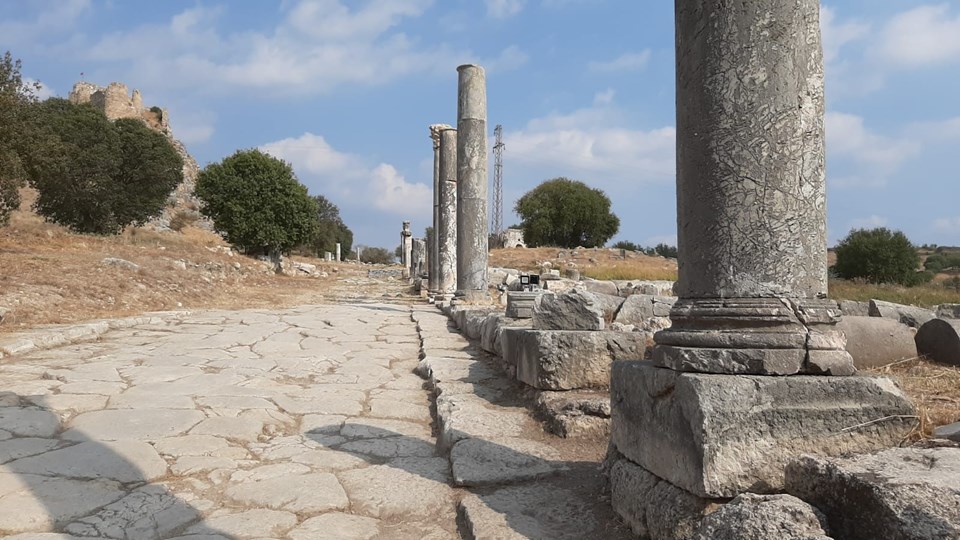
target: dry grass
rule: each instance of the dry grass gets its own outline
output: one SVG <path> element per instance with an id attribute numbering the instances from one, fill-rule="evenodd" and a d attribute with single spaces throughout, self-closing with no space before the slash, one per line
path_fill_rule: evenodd
<path id="1" fill-rule="evenodd" d="M 937 281 L 913 287 L 907 287 L 896 285 L 859 283 L 845 280 L 831 279 L 829 285 L 829 297 L 836 300 L 848 300 L 867 301 L 871 299 L 877 299 L 902 304 L 913 305 L 930 308 L 943 303 L 960 303 L 960 292 L 945 287 Z"/>
<path id="2" fill-rule="evenodd" d="M 338 281 L 366 273 L 366 268 L 346 263 L 337 264 L 303 257 L 293 259 L 309 262 L 330 273 L 330 278 L 276 276 L 261 262 L 229 251 L 220 237 L 210 232 L 186 226 L 181 233 L 132 228 L 117 236 L 105 237 L 75 234 L 62 227 L 45 222 L 27 209 L 34 197 L 28 190 L 24 190 L 24 203 L 20 211 L 12 213 L 10 225 L 0 228 L 0 306 L 11 309 L 0 328 L 0 332 L 9 332 L 40 324 L 61 323 L 109 317 L 117 317 L 159 310 L 213 308 L 280 307 L 328 297 Z M 107 257 L 123 259 L 139 265 L 138 269 L 102 264 Z"/>
<path id="3" fill-rule="evenodd" d="M 879 368 L 869 370 L 869 372 L 891 377 L 897 381 L 916 406 L 920 423 L 918 429 L 911 438 L 915 439 L 931 437 L 934 428 L 960 421 L 960 367 L 942 365 L 920 358 L 903 361 Z"/>
<path id="4" fill-rule="evenodd" d="M 677 276 L 676 260 L 629 251 L 624 259 L 619 249 L 596 248 L 573 250 L 541 247 L 537 248 L 495 249 L 490 252 L 490 265 L 527 271 L 536 271 L 544 263 L 549 261 L 554 269 L 577 268 L 583 276 L 601 280 L 675 280 Z"/>

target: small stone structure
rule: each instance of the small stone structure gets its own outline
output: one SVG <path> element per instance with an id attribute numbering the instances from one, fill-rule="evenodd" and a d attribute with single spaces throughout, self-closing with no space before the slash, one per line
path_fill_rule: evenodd
<path id="1" fill-rule="evenodd" d="M 457 286 L 456 297 L 467 302 L 485 302 L 489 300 L 487 273 L 489 230 L 487 208 L 488 162 L 486 82 L 483 68 L 476 65 L 463 65 L 458 67 L 457 186 Z"/>
<path id="2" fill-rule="evenodd" d="M 657 530 L 648 521 L 671 498 L 672 522 L 694 524 L 718 504 L 743 493 L 774 493 L 784 488 L 784 466 L 803 453 L 824 456 L 874 451 L 899 443 L 915 426 L 914 410 L 904 394 L 889 379 L 851 376 L 856 370 L 836 324 L 841 318 L 838 304 L 826 298 L 827 275 L 825 203 L 823 66 L 818 0 L 757 0 L 738 2 L 676 0 L 678 209 L 679 279 L 675 287 L 679 297 L 670 314 L 672 327 L 656 333 L 652 361 L 614 362 L 611 378 L 611 469 L 612 506 L 637 534 L 657 539 L 690 537 L 679 527 Z"/>
<path id="3" fill-rule="evenodd" d="M 457 203 L 457 132 L 454 128 L 448 127 L 440 131 L 440 166 L 439 221 L 437 225 L 438 259 L 438 294 L 442 301 L 450 300 L 455 292 L 457 283 L 457 219 L 456 215 Z"/>
<path id="4" fill-rule="evenodd" d="M 510 228 L 503 231 L 502 247 L 507 248 L 525 248 L 526 246 L 524 240 L 523 231 L 520 229 Z"/>
<path id="5" fill-rule="evenodd" d="M 403 268 L 403 278 L 410 278 L 411 274 L 410 269 L 411 265 L 412 233 L 410 227 L 412 222 L 406 221 L 402 222 L 401 241 L 401 264 Z"/>

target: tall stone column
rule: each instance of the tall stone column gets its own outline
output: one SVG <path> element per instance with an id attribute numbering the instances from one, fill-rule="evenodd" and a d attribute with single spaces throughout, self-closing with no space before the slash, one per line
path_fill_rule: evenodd
<path id="1" fill-rule="evenodd" d="M 452 126 L 440 131 L 440 160 L 439 221 L 437 230 L 438 252 L 439 265 L 438 270 L 438 293 L 446 300 L 450 298 L 456 290 L 457 282 L 456 272 L 457 258 L 456 253 L 457 243 L 457 131 Z"/>
<path id="2" fill-rule="evenodd" d="M 457 289 L 456 296 L 468 302 L 482 302 L 489 298 L 487 290 L 487 271 L 489 226 L 487 216 L 488 166 L 487 143 L 487 107 L 485 73 L 482 67 L 475 65 L 463 65 L 458 68 L 457 183 Z"/>
<path id="3" fill-rule="evenodd" d="M 655 362 L 663 366 L 685 371 L 789 375 L 799 373 L 851 374 L 853 361 L 844 350 L 843 336 L 833 329 L 840 316 L 837 303 L 827 300 L 827 253 L 824 160 L 824 73 L 818 22 L 819 0 L 752 0 L 734 5 L 716 0 L 676 3 L 677 61 L 677 189 L 679 265 L 678 302 L 670 315 L 674 326 L 656 336 Z"/>
<path id="4" fill-rule="evenodd" d="M 801 453 L 825 456 L 872 451 L 898 444 L 914 427 L 913 407 L 899 388 L 886 378 L 846 376 L 855 371 L 842 334 L 834 328 L 841 311 L 827 297 L 824 155 L 824 83 L 818 0 L 675 0 L 677 81 L 678 300 L 670 314 L 673 326 L 656 334 L 652 361 L 615 361 L 611 371 L 611 501 L 616 511 L 637 531 L 653 538 L 691 537 L 696 524 L 713 506 L 744 492 L 769 493 L 784 489 L 784 468 Z M 666 500 L 679 512 L 666 521 L 656 517 Z"/>
<path id="5" fill-rule="evenodd" d="M 434 161 L 433 165 L 433 210 L 431 226 L 434 234 L 428 240 L 428 288 L 431 296 L 436 296 L 438 292 L 439 274 L 439 244 L 437 232 L 439 224 L 440 192 L 440 131 L 451 126 L 443 124 L 434 124 L 429 126 L 429 133 L 432 141 Z"/>
<path id="6" fill-rule="evenodd" d="M 403 268 L 403 278 L 411 278 L 411 261 L 412 239 L 411 223 L 408 221 L 404 221 L 402 225 L 401 240 L 401 264 Z"/>
<path id="7" fill-rule="evenodd" d="M 337 262 L 341 262 L 341 245 L 340 243 L 336 243 L 335 250 L 335 254 L 336 260 Z"/>

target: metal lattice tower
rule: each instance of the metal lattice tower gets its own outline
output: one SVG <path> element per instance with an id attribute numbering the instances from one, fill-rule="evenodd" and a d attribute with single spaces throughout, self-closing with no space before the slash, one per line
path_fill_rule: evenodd
<path id="1" fill-rule="evenodd" d="M 495 158 L 494 175 L 493 203 L 492 224 L 491 228 L 494 235 L 499 240 L 503 233 L 503 203 L 502 199 L 503 193 L 502 175 L 503 159 L 503 151 L 505 146 L 502 140 L 502 125 L 495 126 L 495 143 L 493 150 Z"/>

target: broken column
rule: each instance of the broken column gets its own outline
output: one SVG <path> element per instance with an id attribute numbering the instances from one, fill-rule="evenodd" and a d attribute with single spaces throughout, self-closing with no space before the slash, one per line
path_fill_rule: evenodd
<path id="1" fill-rule="evenodd" d="M 785 464 L 800 453 L 828 455 L 871 451 L 898 443 L 914 426 L 913 407 L 894 383 L 884 378 L 851 377 L 855 370 L 836 324 L 840 318 L 839 306 L 826 298 L 827 280 L 823 126 L 823 69 L 818 0 L 676 1 L 677 93 L 678 300 L 671 311 L 672 328 L 656 333 L 652 362 L 616 362 L 611 376 L 612 440 L 619 472 L 613 479 L 613 507 L 639 534 L 649 534 L 646 511 L 656 507 L 650 491 L 638 487 L 663 481 L 683 492 L 690 513 L 704 513 L 712 502 L 746 492 L 775 492 L 783 488 Z"/>
<path id="2" fill-rule="evenodd" d="M 437 224 L 438 262 L 438 293 L 444 301 L 450 299 L 457 288 L 456 274 L 457 224 L 456 220 L 457 200 L 457 130 L 448 126 L 440 131 L 439 188 L 439 219 Z"/>
<path id="3" fill-rule="evenodd" d="M 485 74 L 482 67 L 475 65 L 462 65 L 458 69 L 457 180 L 457 243 L 456 264 L 457 286 L 456 296 L 464 302 L 483 302 L 489 299 L 487 288 L 488 236 L 487 203 L 488 164 L 487 149 L 487 108 Z"/>
<path id="4" fill-rule="evenodd" d="M 402 225 L 401 240 L 401 263 L 403 270 L 403 278 L 410 278 L 411 274 L 410 270 L 411 264 L 412 238 L 411 225 L 410 221 L 404 221 Z"/>
<path id="5" fill-rule="evenodd" d="M 429 132 L 432 143 L 434 160 L 433 165 L 433 209 L 431 226 L 433 231 L 432 237 L 428 238 L 428 248 L 429 252 L 428 259 L 428 288 L 431 296 L 436 297 L 439 292 L 439 241 L 437 232 L 439 228 L 440 198 L 441 185 L 440 174 L 440 131 L 452 127 L 445 124 L 434 124 L 429 126 Z"/>
<path id="6" fill-rule="evenodd" d="M 341 245 L 340 243 L 336 243 L 335 250 L 335 254 L 336 260 L 337 262 L 341 262 Z"/>

